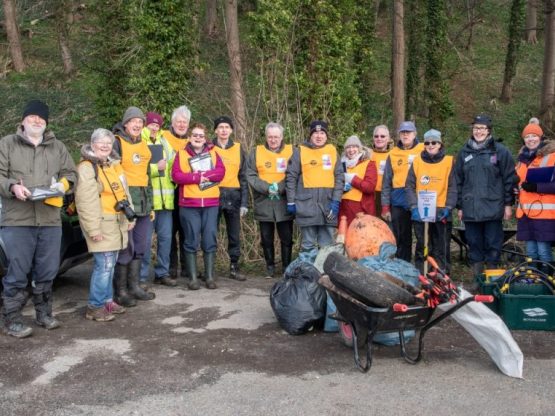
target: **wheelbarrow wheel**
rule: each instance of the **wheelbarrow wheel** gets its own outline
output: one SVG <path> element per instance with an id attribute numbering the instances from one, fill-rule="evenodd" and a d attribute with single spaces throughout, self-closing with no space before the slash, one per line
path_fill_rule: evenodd
<path id="1" fill-rule="evenodd" d="M 353 329 L 350 323 L 343 322 L 338 322 L 339 326 L 339 332 L 342 342 L 346 347 L 351 348 L 353 347 Z M 361 327 L 357 325 L 357 344 L 360 349 L 362 347 L 366 344 L 368 336 L 368 329 Z"/>

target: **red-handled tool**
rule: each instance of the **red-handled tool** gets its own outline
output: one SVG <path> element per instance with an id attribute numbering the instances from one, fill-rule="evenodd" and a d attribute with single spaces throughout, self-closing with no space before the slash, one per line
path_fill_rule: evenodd
<path id="1" fill-rule="evenodd" d="M 477 302 L 488 303 L 492 303 L 494 300 L 494 296 L 490 295 L 475 295 L 474 297 L 474 301 Z"/>
<path id="2" fill-rule="evenodd" d="M 395 303 L 393 306 L 393 311 L 396 312 L 405 312 L 408 310 L 408 306 L 404 304 Z"/>

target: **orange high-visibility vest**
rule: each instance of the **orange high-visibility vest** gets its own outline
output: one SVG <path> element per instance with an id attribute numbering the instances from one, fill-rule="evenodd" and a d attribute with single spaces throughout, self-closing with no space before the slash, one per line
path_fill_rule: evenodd
<path id="1" fill-rule="evenodd" d="M 129 186 L 143 187 L 148 186 L 148 172 L 151 154 L 147 144 L 141 140 L 135 143 L 130 143 L 117 135 L 121 145 L 121 164 L 125 174 Z"/>
<path id="2" fill-rule="evenodd" d="M 404 188 L 409 168 L 414 160 L 424 149 L 423 143 L 418 143 L 416 146 L 410 149 L 402 149 L 397 146 L 392 149 L 389 153 L 389 157 L 393 173 L 392 184 L 393 188 Z"/>
<path id="3" fill-rule="evenodd" d="M 182 195 L 187 198 L 194 198 L 198 199 L 207 198 L 219 198 L 220 194 L 219 185 L 216 185 L 206 189 L 201 190 L 198 184 L 186 184 L 182 186 Z M 180 169 L 185 173 L 192 173 L 191 167 L 189 163 L 190 156 L 184 149 L 179 151 L 179 159 Z M 209 151 L 212 160 L 212 164 L 215 168 L 217 161 L 217 157 L 214 148 Z"/>
<path id="4" fill-rule="evenodd" d="M 184 138 L 179 138 L 173 135 L 170 130 L 163 130 L 161 133 L 162 135 L 166 140 L 172 147 L 175 152 L 177 152 L 180 150 L 184 149 L 187 143 L 188 143 L 188 139 Z"/>
<path id="5" fill-rule="evenodd" d="M 368 164 L 369 164 L 370 160 L 366 160 L 351 168 L 347 168 L 347 172 L 356 174 L 360 179 L 364 178 Z M 363 196 L 362 191 L 353 187 L 349 191 L 343 194 L 342 199 L 356 201 L 360 202 Z"/>
<path id="6" fill-rule="evenodd" d="M 381 152 L 372 151 L 372 154 L 370 160 L 375 162 L 377 170 L 377 181 L 375 191 L 379 192 L 382 190 L 383 176 L 385 168 L 386 161 L 389 154 L 389 152 Z"/>
<path id="7" fill-rule="evenodd" d="M 225 167 L 225 175 L 223 179 L 220 183 L 220 187 L 233 188 L 240 188 L 239 178 L 238 178 L 241 162 L 241 147 L 238 143 L 234 143 L 231 147 L 224 149 L 216 145 L 213 148 L 222 160 Z"/>
<path id="8" fill-rule="evenodd" d="M 543 194 L 532 192 L 528 192 L 522 189 L 519 192 L 516 214 L 516 218 L 521 218 L 525 215 L 532 219 L 555 219 L 555 194 Z M 528 169 L 544 167 L 555 166 L 555 152 L 541 158 L 537 157 L 528 165 L 519 162 L 516 167 L 516 172 L 520 180 L 519 185 L 525 181 Z"/>
<path id="9" fill-rule="evenodd" d="M 302 145 L 299 148 L 303 182 L 304 188 L 334 188 L 335 184 L 335 167 L 337 160 L 337 151 L 333 145 L 328 144 L 320 148 L 315 149 Z"/>
<path id="10" fill-rule="evenodd" d="M 288 161 L 292 155 L 293 149 L 292 145 L 288 144 L 283 146 L 280 152 L 272 152 L 263 145 L 258 145 L 256 149 L 256 165 L 259 178 L 264 181 L 269 183 L 280 182 L 284 179 Z"/>
<path id="11" fill-rule="evenodd" d="M 449 176 L 453 166 L 453 156 L 445 156 L 442 161 L 435 163 L 427 163 L 419 155 L 414 161 L 412 165 L 415 174 L 416 182 L 416 193 L 423 191 L 429 191 L 436 192 L 437 197 L 436 204 L 437 207 L 445 207 L 447 195 Z"/>

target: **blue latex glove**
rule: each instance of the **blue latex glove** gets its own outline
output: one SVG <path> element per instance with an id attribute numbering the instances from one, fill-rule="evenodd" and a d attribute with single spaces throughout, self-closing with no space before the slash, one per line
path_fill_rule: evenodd
<path id="1" fill-rule="evenodd" d="M 450 212 L 451 210 L 448 208 L 442 208 L 444 209 L 440 209 L 438 214 L 437 219 L 439 221 L 447 220 L 448 216 L 449 218 Z"/>
<path id="2" fill-rule="evenodd" d="M 326 218 L 327 218 L 328 221 L 333 221 L 337 218 L 339 211 L 340 206 L 340 202 L 338 201 L 332 200 L 329 204 L 329 212 Z"/>
<path id="3" fill-rule="evenodd" d="M 291 215 L 295 215 L 296 213 L 296 204 L 294 203 L 288 203 L 287 206 L 287 213 Z"/>
<path id="4" fill-rule="evenodd" d="M 347 192 L 351 190 L 352 189 L 352 185 L 349 183 L 345 183 L 344 188 L 344 192 Z"/>
<path id="5" fill-rule="evenodd" d="M 411 211 L 411 220 L 414 221 L 420 221 L 422 220 L 419 213 L 418 208 L 412 208 Z"/>

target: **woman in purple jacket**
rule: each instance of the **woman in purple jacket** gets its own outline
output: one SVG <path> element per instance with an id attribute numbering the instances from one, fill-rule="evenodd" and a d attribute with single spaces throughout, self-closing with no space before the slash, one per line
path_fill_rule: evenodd
<path id="1" fill-rule="evenodd" d="M 205 126 L 199 123 L 192 127 L 187 145 L 176 155 L 172 170 L 172 179 L 179 187 L 179 214 L 181 224 L 184 230 L 185 240 L 182 244 L 184 248 L 186 269 L 190 277 L 190 281 L 187 286 L 191 290 L 198 290 L 200 286 L 197 269 L 196 258 L 196 252 L 200 242 L 203 253 L 206 288 L 211 289 L 216 289 L 214 270 L 215 254 L 217 247 L 218 214 L 219 206 L 219 183 L 225 175 L 225 168 L 221 159 L 213 149 L 213 145 L 207 142 L 207 131 Z"/>

